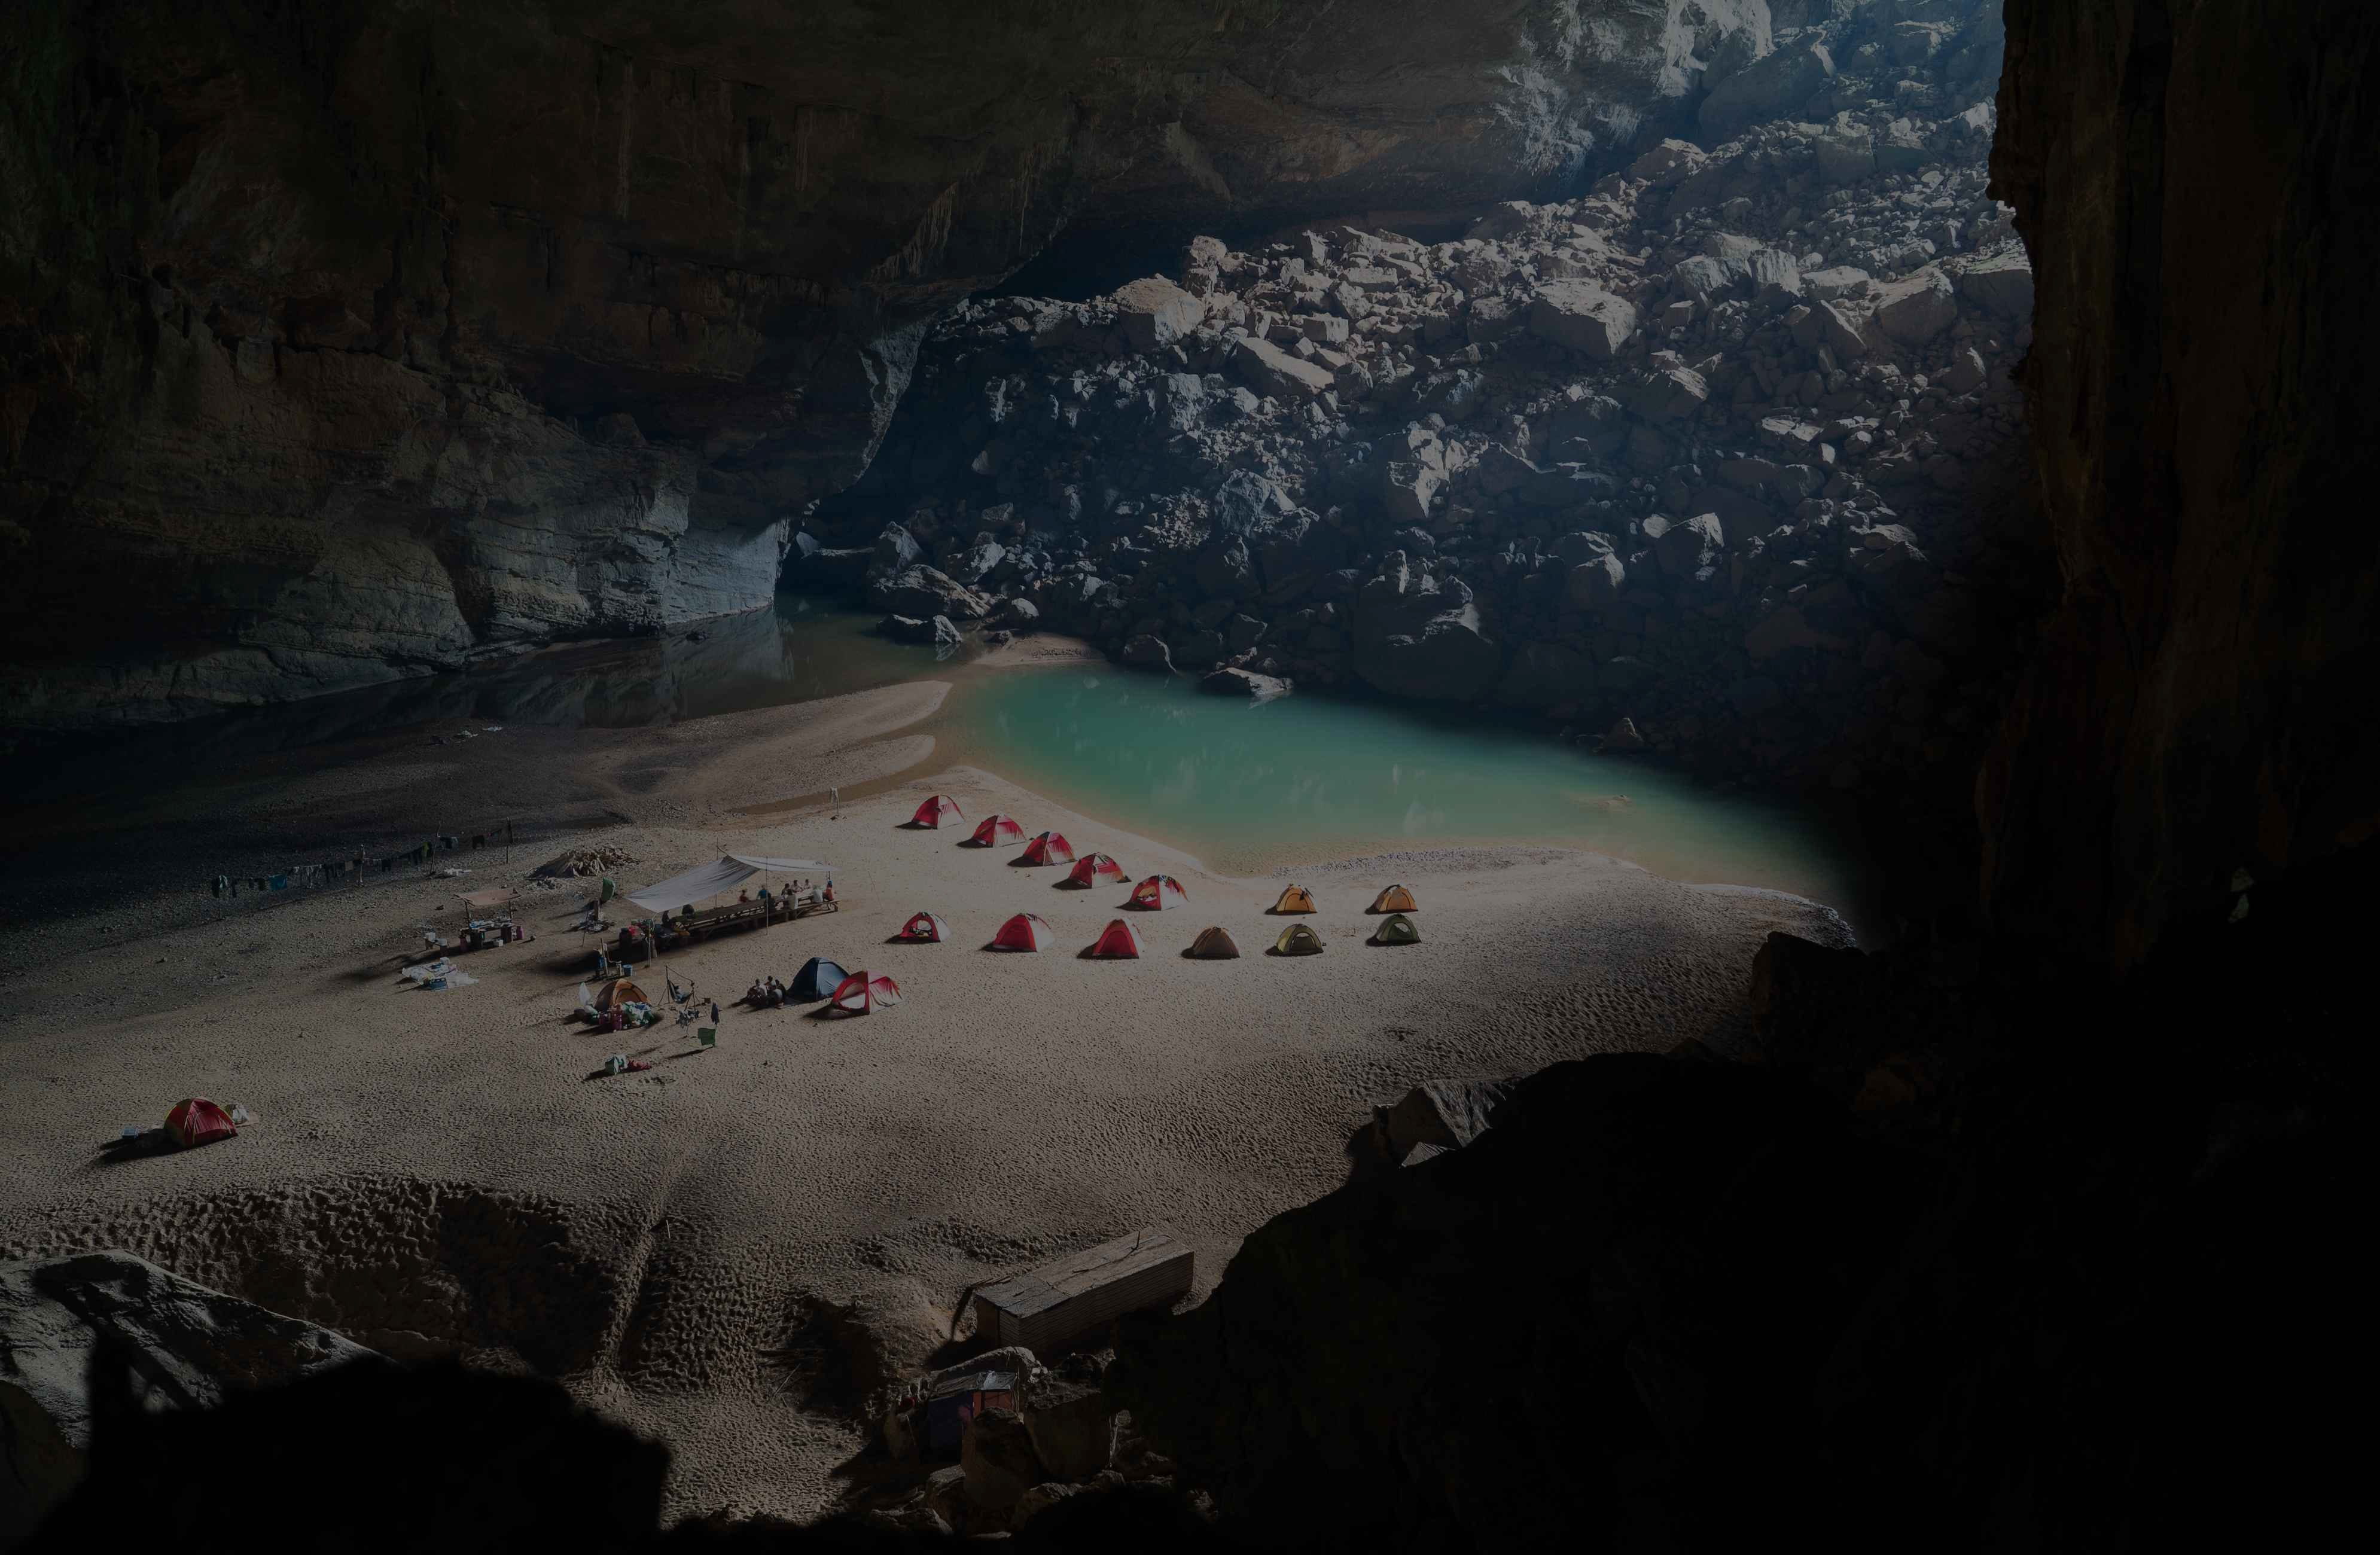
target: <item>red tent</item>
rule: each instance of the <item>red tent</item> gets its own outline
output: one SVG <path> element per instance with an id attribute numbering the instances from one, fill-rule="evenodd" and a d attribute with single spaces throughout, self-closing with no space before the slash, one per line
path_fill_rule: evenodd
<path id="1" fill-rule="evenodd" d="M 1095 852 L 1079 858 L 1063 883 L 1071 885 L 1090 886 L 1101 880 L 1121 881 L 1125 878 L 1125 872 L 1121 865 L 1109 855 Z"/>
<path id="2" fill-rule="evenodd" d="M 906 942 L 942 942 L 950 937 L 946 923 L 932 913 L 921 911 L 913 916 L 902 928 L 897 937 Z"/>
<path id="3" fill-rule="evenodd" d="M 209 1099 L 190 1097 L 179 1102 L 168 1112 L 164 1126 L 178 1146 L 188 1148 L 235 1136 L 237 1131 L 225 1109 Z"/>
<path id="4" fill-rule="evenodd" d="M 1136 934 L 1131 925 L 1120 918 L 1111 921 L 1090 949 L 1092 958 L 1139 958 L 1141 952 Z"/>
<path id="5" fill-rule="evenodd" d="M 1139 882 L 1132 893 L 1128 905 L 1144 910 L 1160 910 L 1186 905 L 1186 893 L 1179 881 L 1169 876 L 1153 875 Z"/>
<path id="6" fill-rule="evenodd" d="M 847 976 L 838 986 L 831 998 L 831 1007 L 842 1012 L 863 1014 L 877 1007 L 893 1005 L 901 1002 L 901 994 L 897 983 L 888 976 L 860 971 Z"/>
<path id="7" fill-rule="evenodd" d="M 1075 857 L 1071 845 L 1062 834 L 1051 831 L 1046 831 L 1037 834 L 1026 845 L 1021 857 L 1025 863 L 1034 865 L 1072 863 Z"/>
<path id="8" fill-rule="evenodd" d="M 1037 914 L 1020 912 L 1002 924 L 992 942 L 992 949 L 1012 951 L 1038 951 L 1044 948 L 1051 934 L 1050 925 Z"/>
<path id="9" fill-rule="evenodd" d="M 972 844 L 981 846 L 1006 845 L 1023 841 L 1025 834 L 1020 824 L 1011 818 L 1002 814 L 994 814 L 985 819 L 976 829 L 969 840 Z"/>
<path id="10" fill-rule="evenodd" d="M 923 801 L 913 816 L 913 823 L 929 828 L 938 828 L 945 817 L 962 819 L 962 812 L 956 801 L 944 795 L 935 795 Z"/>

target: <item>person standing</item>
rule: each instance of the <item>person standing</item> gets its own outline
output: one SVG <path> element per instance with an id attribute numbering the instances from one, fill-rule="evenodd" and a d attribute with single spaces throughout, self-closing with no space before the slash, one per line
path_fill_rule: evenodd
<path id="1" fill-rule="evenodd" d="M 720 1008 L 714 997 L 710 1002 L 710 1011 L 711 1021 L 714 1027 L 721 1023 L 721 1016 Z"/>

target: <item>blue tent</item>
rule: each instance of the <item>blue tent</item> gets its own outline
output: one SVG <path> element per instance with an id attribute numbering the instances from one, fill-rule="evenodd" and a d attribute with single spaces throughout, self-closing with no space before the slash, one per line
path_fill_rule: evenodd
<path id="1" fill-rule="evenodd" d="M 848 975 L 844 969 L 832 961 L 813 957 L 802 966 L 793 980 L 787 997 L 796 1000 L 812 1001 L 829 998 Z"/>

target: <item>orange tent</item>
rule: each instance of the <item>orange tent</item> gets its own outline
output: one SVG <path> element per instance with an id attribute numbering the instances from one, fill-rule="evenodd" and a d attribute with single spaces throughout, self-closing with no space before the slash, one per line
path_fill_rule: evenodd
<path id="1" fill-rule="evenodd" d="M 1130 924 L 1120 918 L 1111 921 L 1090 949 L 1088 954 L 1094 958 L 1139 958 L 1141 951 L 1136 934 Z"/>
<path id="2" fill-rule="evenodd" d="M 905 942 L 941 942 L 949 938 L 947 925 L 939 917 L 929 912 L 921 911 L 913 916 L 899 931 L 897 938 Z"/>
<path id="3" fill-rule="evenodd" d="M 1037 914 L 1019 913 L 1003 923 L 996 934 L 991 948 L 1007 951 L 1038 951 L 1043 949 L 1051 934 L 1050 925 Z"/>
<path id="4" fill-rule="evenodd" d="M 1392 884 L 1382 891 L 1367 911 L 1372 914 L 1418 911 L 1417 904 L 1409 890 L 1401 884 Z"/>
<path id="5" fill-rule="evenodd" d="M 1139 882 L 1134 891 L 1128 905 L 1136 909 L 1158 910 L 1183 905 L 1186 903 L 1186 893 L 1179 881 L 1170 876 L 1153 875 Z"/>
<path id="6" fill-rule="evenodd" d="M 1292 884 L 1285 887 L 1270 911 L 1275 915 L 1309 914 L 1317 911 L 1313 896 L 1308 889 L 1301 885 Z"/>
<path id="7" fill-rule="evenodd" d="M 168 1112 L 164 1126 L 178 1147 L 188 1148 L 235 1136 L 237 1131 L 225 1109 L 208 1099 L 189 1098 L 179 1102 Z"/>
<path id="8" fill-rule="evenodd" d="M 1022 861 L 1030 865 L 1062 864 L 1074 862 L 1075 856 L 1071 845 L 1062 833 L 1045 830 L 1028 842 L 1021 856 Z"/>
<path id="9" fill-rule="evenodd" d="M 1079 858 L 1063 883 L 1070 885 L 1090 886 L 1101 880 L 1121 881 L 1125 878 L 1125 872 L 1121 865 L 1109 855 L 1094 852 Z"/>
<path id="10" fill-rule="evenodd" d="M 1002 814 L 992 814 L 978 825 L 968 841 L 973 844 L 985 847 L 1010 844 L 1023 841 L 1025 834 L 1020 824 L 1011 818 Z"/>
<path id="11" fill-rule="evenodd" d="M 962 811 L 954 799 L 943 795 L 933 795 L 924 801 L 913 815 L 913 824 L 929 828 L 939 828 L 944 818 L 962 819 Z"/>
<path id="12" fill-rule="evenodd" d="M 898 1004 L 901 1001 L 901 993 L 896 982 L 888 976 L 861 971 L 851 974 L 843 980 L 831 997 L 831 1006 L 843 1013 L 865 1014 L 875 1008 Z"/>

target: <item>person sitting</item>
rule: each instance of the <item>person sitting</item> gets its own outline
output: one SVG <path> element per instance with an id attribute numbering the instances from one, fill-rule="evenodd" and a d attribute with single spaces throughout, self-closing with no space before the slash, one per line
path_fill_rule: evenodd
<path id="1" fill-rule="evenodd" d="M 835 899 L 833 888 L 833 883 L 831 879 L 826 881 L 821 901 L 832 904 Z"/>
<path id="2" fill-rule="evenodd" d="M 739 905 L 748 905 L 752 899 L 749 890 L 747 889 L 739 892 Z"/>

